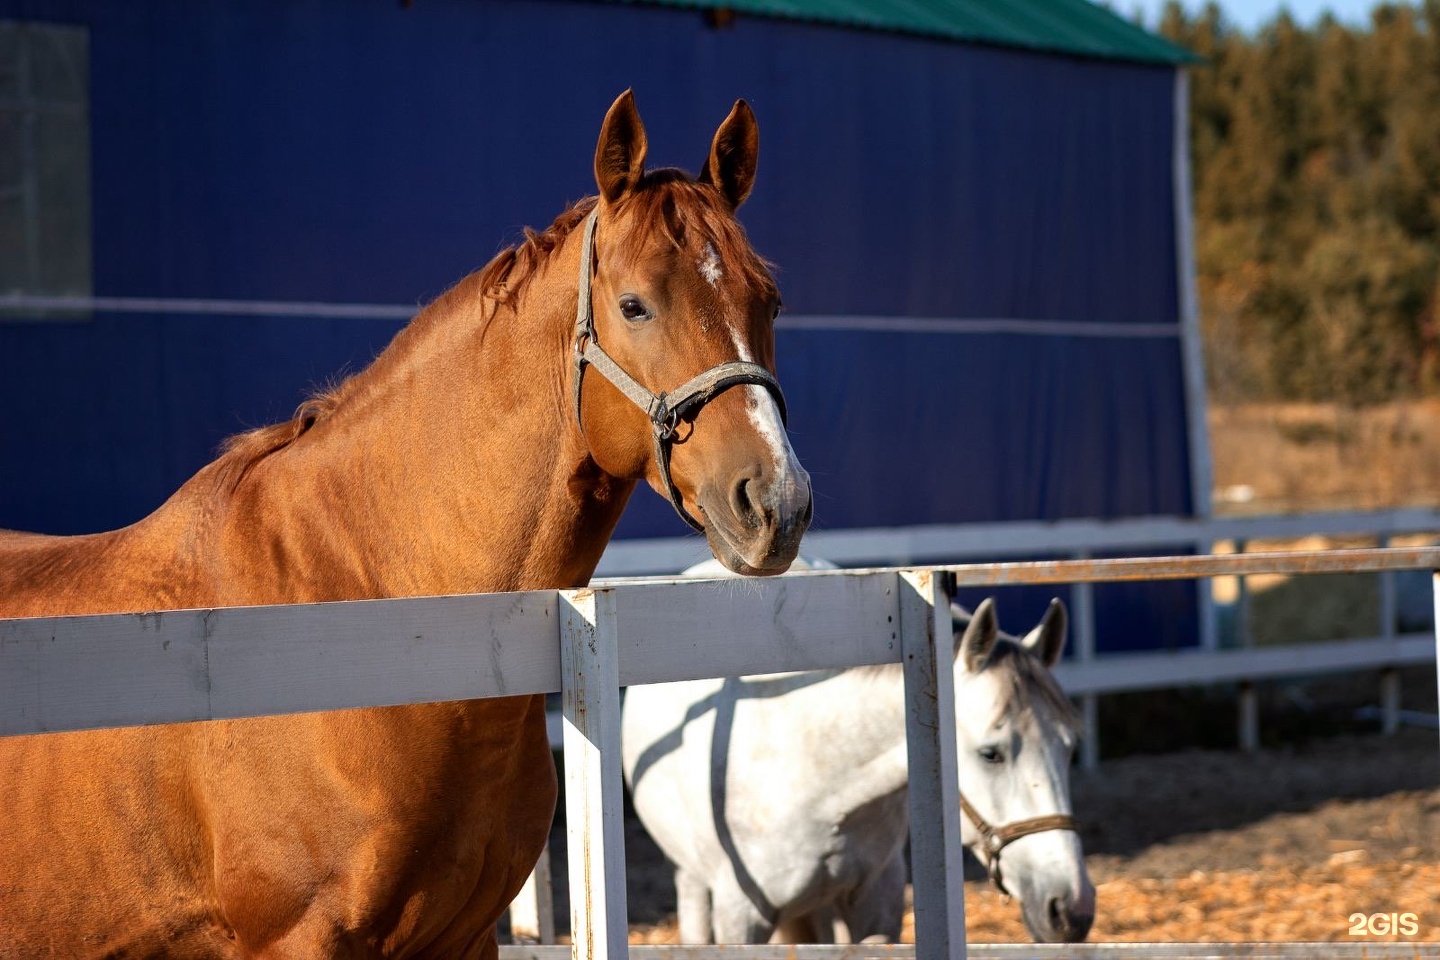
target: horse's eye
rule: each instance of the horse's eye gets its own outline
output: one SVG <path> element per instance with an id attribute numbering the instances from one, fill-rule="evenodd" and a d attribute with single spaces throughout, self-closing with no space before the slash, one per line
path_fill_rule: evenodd
<path id="1" fill-rule="evenodd" d="M 978 753 L 982 760 L 987 763 L 996 764 L 1003 762 L 1003 755 L 998 747 L 986 745 L 978 749 Z"/>
<path id="2" fill-rule="evenodd" d="M 642 302 L 637 298 L 631 295 L 621 297 L 620 304 L 621 312 L 625 319 L 635 321 L 649 319 L 651 314 Z"/>
<path id="3" fill-rule="evenodd" d="M 783 301 L 777 299 L 772 309 L 772 322 L 776 321 L 784 308 Z"/>

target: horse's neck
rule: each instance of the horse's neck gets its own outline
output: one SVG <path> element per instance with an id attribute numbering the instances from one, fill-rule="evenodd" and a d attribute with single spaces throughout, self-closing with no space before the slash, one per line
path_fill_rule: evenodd
<path id="1" fill-rule="evenodd" d="M 335 409 L 291 447 L 259 462 L 235 495 L 234 528 L 290 554 L 297 573 L 334 573 L 333 581 L 308 599 L 533 589 L 586 583 L 634 486 L 601 473 L 588 457 L 570 411 L 568 348 L 575 301 L 573 270 L 579 255 L 568 242 L 531 280 L 517 310 L 501 304 L 489 318 L 474 277 L 459 285 L 413 322 L 377 362 L 349 385 Z"/>

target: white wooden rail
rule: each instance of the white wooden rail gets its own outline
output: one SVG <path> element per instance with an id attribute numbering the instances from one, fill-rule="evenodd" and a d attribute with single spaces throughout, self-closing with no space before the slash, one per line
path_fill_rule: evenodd
<path id="1" fill-rule="evenodd" d="M 1093 694 L 1311 674 L 1388 666 L 1436 664 L 1437 686 L 1440 690 L 1440 626 L 1435 633 L 1365 639 L 1226 650 L 1187 649 L 1094 657 L 1092 633 L 1089 655 L 1058 666 L 1056 671 L 1066 691 L 1092 706 L 1086 715 L 1087 728 L 1093 732 Z M 1265 573 L 1377 572 L 1386 584 L 1397 569 L 1440 569 L 1440 547 L 1403 550 L 1367 550 L 1103 560 L 956 565 L 935 569 L 950 574 L 961 587 L 1071 582 L 1078 600 L 1072 613 L 1082 624 L 1093 621 L 1093 610 L 1087 606 L 1095 582 L 1158 579 L 1189 579 L 1220 575 L 1244 576 Z M 1250 957 L 1249 945 L 1228 945 L 1217 952 L 1186 952 L 1187 946 L 1084 944 L 1065 947 L 1000 947 L 992 944 L 972 950 L 977 956 L 1098 957 L 1126 951 L 1136 956 Z M 543 945 L 555 943 L 553 918 L 527 889 L 512 909 L 512 929 L 541 946 L 502 946 L 502 960 L 551 960 Z M 804 948 L 708 948 L 686 947 L 639 947 L 636 955 L 693 960 L 762 960 L 805 957 Z M 817 960 L 891 956 L 891 952 L 865 945 L 844 950 L 815 948 Z M 1275 957 L 1320 956 L 1306 950 L 1315 945 L 1273 945 Z M 627 579 L 609 581 L 616 587 L 685 583 L 685 580 Z M 1409 520 L 1428 532 L 1440 516 L 1419 510 Z M 1440 575 L 1431 575 L 1437 621 L 1440 625 Z M 921 940 L 920 917 L 921 881 L 916 880 L 917 940 Z M 834 572 L 812 571 L 789 579 L 824 577 Z M 897 959 L 914 956 L 903 946 L 892 950 Z M 549 850 L 542 855 L 542 870 L 549 872 Z M 912 797 L 912 824 L 925 814 L 915 810 Z M 1400 955 L 1409 956 L 1404 945 L 1396 945 Z M 540 894 L 549 902 L 549 889 Z"/>
<path id="2" fill-rule="evenodd" d="M 561 591 L 93 616 L 0 620 L 0 736 L 560 691 L 565 703 L 567 809 L 575 957 L 624 959 L 628 952 L 620 814 L 618 688 L 626 684 L 903 662 L 907 698 L 918 959 L 965 958 L 948 603 L 937 570 L 823 571 L 772 580 L 677 580 Z M 943 572 L 964 585 L 1187 578 L 1233 573 L 1440 569 L 1440 547 L 1317 553 L 951 566 Z"/>

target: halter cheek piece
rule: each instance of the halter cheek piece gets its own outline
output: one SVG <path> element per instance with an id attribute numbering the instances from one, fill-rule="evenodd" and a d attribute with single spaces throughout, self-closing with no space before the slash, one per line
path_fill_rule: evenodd
<path id="1" fill-rule="evenodd" d="M 704 532 L 704 526 L 685 509 L 682 497 L 672 481 L 670 470 L 670 454 L 680 423 L 692 423 L 702 408 L 726 390 L 739 385 L 752 384 L 764 387 L 775 399 L 782 421 L 787 423 L 787 411 L 782 391 L 775 377 L 761 365 L 743 361 L 725 362 L 710 368 L 671 391 L 655 394 L 639 383 L 614 361 L 598 344 L 594 324 L 591 291 L 591 274 L 594 267 L 594 238 L 599 205 L 586 219 L 578 287 L 578 300 L 574 339 L 574 399 L 575 415 L 583 436 L 584 430 L 581 408 L 583 377 L 587 366 L 592 367 L 644 412 L 651 422 L 655 457 L 661 480 L 670 501 L 681 518 L 697 532 Z"/>
<path id="2" fill-rule="evenodd" d="M 1029 835 L 1056 830 L 1077 831 L 1073 816 L 1066 814 L 1050 814 L 999 826 L 993 826 L 983 819 L 962 794 L 960 800 L 962 811 L 972 822 L 981 836 L 981 844 L 986 854 L 989 879 L 1005 896 L 1011 896 L 1003 882 L 1000 857 L 1002 849 L 1013 841 Z"/>

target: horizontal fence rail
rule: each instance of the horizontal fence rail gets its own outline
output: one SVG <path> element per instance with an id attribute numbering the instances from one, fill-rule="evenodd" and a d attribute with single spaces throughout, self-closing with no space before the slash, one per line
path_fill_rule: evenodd
<path id="1" fill-rule="evenodd" d="M 1084 559 L 931 565 L 931 569 L 951 574 L 957 587 L 1149 581 L 1205 578 L 1224 575 L 1356 573 L 1433 568 L 1440 559 L 1440 547 L 1423 547 L 1284 552 L 1262 552 L 1242 554 L 1095 559 Z M 793 577 L 821 576 L 827 571 L 808 571 L 789 574 Z M 845 572 L 862 574 L 868 571 L 859 569 Z"/>
<path id="2" fill-rule="evenodd" d="M 0 619 L 0 735 L 181 722 L 555 691 L 561 689 L 555 591 L 33 619 Z"/>
<path id="3" fill-rule="evenodd" d="M 1053 670 L 1063 689 L 1072 696 L 1316 675 L 1374 668 L 1377 663 L 1390 667 L 1422 666 L 1433 661 L 1436 655 L 1435 638 L 1429 634 L 1414 634 L 1388 638 L 1371 638 L 1207 651 L 1194 649 L 1104 655 L 1089 661 L 1061 662 Z"/>
<path id="4" fill-rule="evenodd" d="M 563 686 L 558 642 L 560 592 L 534 592 L 29 619 L 0 619 L 0 735 L 193 721 L 554 692 Z M 616 616 L 626 627 L 617 642 L 621 685 L 899 662 L 898 571 L 869 571 L 826 578 L 660 582 L 615 589 Z"/>
<path id="5" fill-rule="evenodd" d="M 204 720 L 561 691 L 557 591 L 70 617 L 0 620 L 0 735 Z M 812 669 L 828 669 L 898 661 L 898 570 L 873 569 L 798 573 L 781 579 L 725 580 L 683 579 L 614 584 L 617 618 L 627 626 L 619 639 L 620 685 Z M 1181 579 L 1234 574 L 1294 574 L 1440 568 L 1440 547 L 951 565 L 938 568 L 963 586 Z M 1408 662 L 1420 662 L 1419 647 L 1396 644 L 1394 650 Z M 1251 651 L 1257 665 L 1284 654 Z M 1177 653 L 1131 657 L 1180 657 Z"/>
<path id="6" fill-rule="evenodd" d="M 1208 554 L 1213 543 L 1346 536 L 1381 537 L 1440 533 L 1440 509 L 1405 508 L 1392 510 L 1325 512 L 1289 515 L 1191 518 L 1164 515 L 1110 520 L 1080 518 L 1051 521 L 1015 521 L 850 530 L 811 530 L 805 537 L 805 552 L 845 566 L 878 565 L 904 567 L 969 558 L 986 560 L 1078 554 L 1133 554 L 1143 551 L 1173 552 L 1178 547 L 1196 547 Z M 668 574 L 710 557 L 704 542 L 692 537 L 611 541 L 601 561 L 596 576 L 609 577 Z"/>

